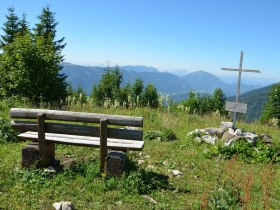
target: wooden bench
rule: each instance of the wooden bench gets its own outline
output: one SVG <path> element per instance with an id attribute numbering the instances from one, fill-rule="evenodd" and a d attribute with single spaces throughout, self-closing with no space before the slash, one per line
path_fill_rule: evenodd
<path id="1" fill-rule="evenodd" d="M 29 109 L 13 108 L 10 110 L 10 114 L 12 121 L 12 127 L 21 132 L 18 136 L 20 139 L 27 140 L 38 141 L 40 158 L 39 165 L 41 167 L 47 167 L 50 163 L 52 157 L 54 158 L 54 143 L 93 147 L 100 147 L 100 171 L 101 173 L 105 171 L 105 160 L 108 149 L 120 150 L 124 151 L 129 150 L 142 150 L 145 142 L 142 140 L 143 134 L 143 130 L 132 130 L 123 128 L 123 126 L 143 128 L 143 117 L 138 117 L 104 114 L 77 112 L 36 109 Z M 87 125 L 81 125 L 81 123 L 85 124 Z"/>

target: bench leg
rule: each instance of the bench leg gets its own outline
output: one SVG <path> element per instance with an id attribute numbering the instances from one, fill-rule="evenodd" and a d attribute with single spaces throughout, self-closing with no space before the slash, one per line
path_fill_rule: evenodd
<path id="1" fill-rule="evenodd" d="M 39 153 L 39 146 L 37 142 L 31 142 L 23 147 L 22 150 L 22 166 L 23 168 L 38 167 L 46 167 L 50 165 L 54 162 L 55 158 L 55 149 L 54 151 L 55 146 L 54 143 L 47 144 L 46 149 L 46 155 L 44 159 L 42 159 Z"/>
<path id="2" fill-rule="evenodd" d="M 104 173 L 105 171 L 105 159 L 107 155 L 107 120 L 103 119 L 101 119 L 100 122 L 100 174 Z"/>
<path id="3" fill-rule="evenodd" d="M 38 135 L 39 154 L 40 155 L 39 166 L 40 167 L 42 168 L 47 167 L 54 161 L 55 151 L 55 144 L 53 143 L 47 143 L 45 139 L 45 114 L 43 113 L 38 113 L 37 116 Z"/>

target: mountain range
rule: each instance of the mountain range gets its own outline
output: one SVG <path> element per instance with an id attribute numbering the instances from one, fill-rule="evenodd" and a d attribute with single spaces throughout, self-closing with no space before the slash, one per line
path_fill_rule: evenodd
<path id="1" fill-rule="evenodd" d="M 194 90 L 198 91 L 202 93 L 212 93 L 214 89 L 219 87 L 224 91 L 225 95 L 230 96 L 235 95 L 236 89 L 236 84 L 229 84 L 223 81 L 219 78 L 205 71 L 197 71 L 183 76 L 179 76 L 168 72 L 161 72 L 157 69 L 153 67 L 141 66 L 119 66 L 120 69 L 123 75 L 123 84 L 130 83 L 132 84 L 137 78 L 141 78 L 145 85 L 151 83 L 157 88 L 160 93 L 164 95 L 169 94 L 172 98 L 176 100 L 180 100 L 186 98 L 187 94 L 190 90 Z M 105 68 L 103 67 L 95 67 L 77 65 L 69 63 L 63 63 L 62 66 L 63 66 L 62 73 L 66 74 L 68 82 L 72 84 L 73 88 L 75 89 L 80 85 L 89 96 L 93 85 L 99 83 Z M 241 93 L 243 93 L 261 87 L 256 85 L 247 85 L 241 84 Z"/>

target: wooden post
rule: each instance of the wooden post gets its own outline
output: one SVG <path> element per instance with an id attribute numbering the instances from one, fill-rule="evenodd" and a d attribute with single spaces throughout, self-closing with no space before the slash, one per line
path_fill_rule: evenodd
<path id="1" fill-rule="evenodd" d="M 107 153 L 107 119 L 101 119 L 100 122 L 100 172 L 101 174 L 105 172 L 105 160 Z"/>
<path id="2" fill-rule="evenodd" d="M 38 113 L 37 116 L 38 135 L 39 152 L 40 160 L 39 166 L 41 167 L 45 167 L 47 166 L 46 160 L 47 156 L 46 158 L 47 147 L 45 139 L 45 121 L 44 123 L 45 118 L 45 114 L 43 113 Z"/>
<path id="3" fill-rule="evenodd" d="M 231 71 L 238 71 L 238 80 L 237 84 L 236 99 L 236 103 L 239 103 L 240 88 L 241 82 L 241 73 L 244 72 L 249 72 L 260 73 L 260 71 L 258 70 L 254 70 L 244 69 L 242 68 L 243 62 L 243 51 L 241 51 L 240 58 L 239 68 L 238 69 L 230 68 L 221 68 L 222 70 Z M 233 126 L 235 130 L 236 128 L 236 118 L 237 112 L 233 112 Z"/>

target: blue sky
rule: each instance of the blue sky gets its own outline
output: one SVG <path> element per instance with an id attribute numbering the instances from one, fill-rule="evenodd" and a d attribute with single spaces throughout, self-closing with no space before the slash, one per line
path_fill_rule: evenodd
<path id="1" fill-rule="evenodd" d="M 217 74 L 233 74 L 219 70 L 223 67 L 238 67 L 240 51 L 244 50 L 244 60 L 243 67 L 248 69 L 260 69 L 263 73 L 251 75 L 256 77 L 273 78 L 280 79 L 280 27 L 279 23 L 280 17 L 280 0 L 274 0 L 153 0 L 58 0 L 1 0 L 0 15 L 1 27 L 5 19 L 8 7 L 13 6 L 19 16 L 25 12 L 32 27 L 37 21 L 36 17 L 41 13 L 42 7 L 49 5 L 56 14 L 58 38 L 65 37 L 67 45 L 63 52 L 67 62 L 85 65 L 105 65 L 109 61 L 111 65 L 142 65 L 153 66 L 163 70 L 184 69 L 189 71 L 204 70 Z"/>

